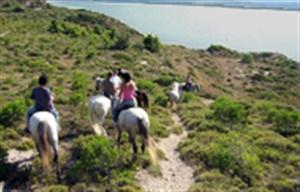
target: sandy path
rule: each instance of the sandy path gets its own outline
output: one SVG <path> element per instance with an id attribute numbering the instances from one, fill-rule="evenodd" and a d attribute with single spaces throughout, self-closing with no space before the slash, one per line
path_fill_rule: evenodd
<path id="1" fill-rule="evenodd" d="M 177 147 L 181 140 L 187 136 L 187 131 L 186 130 L 180 135 L 172 134 L 167 138 L 161 140 L 158 144 L 161 149 L 165 152 L 167 160 L 161 160 L 158 162 L 161 168 L 162 172 L 162 177 L 155 177 L 149 174 L 146 170 L 142 169 L 137 173 L 136 178 L 139 181 L 146 192 L 183 192 L 187 191 L 189 187 L 193 184 L 194 180 L 193 179 L 193 171 L 192 167 L 188 166 L 180 159 L 180 155 L 178 151 L 177 152 Z M 184 127 L 178 115 L 174 113 L 172 117 L 175 125 L 179 126 Z"/>

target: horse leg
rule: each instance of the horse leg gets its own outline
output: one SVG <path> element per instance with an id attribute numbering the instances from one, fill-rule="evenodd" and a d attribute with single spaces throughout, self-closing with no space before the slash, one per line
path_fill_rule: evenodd
<path id="1" fill-rule="evenodd" d="M 117 138 L 118 145 L 117 143 L 118 146 L 118 150 L 120 147 L 122 134 L 122 130 L 118 127 L 118 140 Z"/>
<path id="2" fill-rule="evenodd" d="M 99 121 L 100 128 L 102 132 L 103 136 L 107 136 L 107 133 L 104 127 L 103 128 L 103 123 L 106 116 L 106 114 L 100 117 L 100 123 Z"/>
<path id="3" fill-rule="evenodd" d="M 39 157 L 42 158 L 41 150 L 39 144 L 37 144 L 35 145 L 38 152 L 39 153 Z"/>
<path id="4" fill-rule="evenodd" d="M 145 137 L 142 137 L 142 143 L 141 147 L 142 153 L 144 153 L 146 144 L 146 140 Z"/>
<path id="5" fill-rule="evenodd" d="M 53 141 L 52 145 L 54 153 L 54 162 L 56 166 L 56 170 L 57 178 L 58 183 L 61 183 L 61 172 L 59 164 L 58 148 L 58 147 L 57 143 L 54 143 Z"/>
<path id="6" fill-rule="evenodd" d="M 138 152 L 138 149 L 136 144 L 135 137 L 131 135 L 129 135 L 129 142 L 132 143 L 133 150 L 135 154 Z"/>

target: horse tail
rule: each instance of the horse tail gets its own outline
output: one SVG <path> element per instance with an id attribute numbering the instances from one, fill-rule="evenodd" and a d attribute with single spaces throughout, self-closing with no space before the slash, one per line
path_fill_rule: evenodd
<path id="1" fill-rule="evenodd" d="M 136 120 L 138 121 L 138 125 L 141 135 L 143 135 L 144 139 L 145 137 L 146 143 L 147 145 L 148 141 L 148 130 L 145 124 L 144 123 L 143 119 L 139 118 Z"/>
<path id="2" fill-rule="evenodd" d="M 143 97 L 145 109 L 146 108 L 150 107 L 149 106 L 149 100 L 147 94 L 143 92 Z"/>
<path id="3" fill-rule="evenodd" d="M 49 166 L 50 152 L 50 148 L 48 140 L 48 137 L 49 125 L 48 125 L 44 122 L 40 122 L 38 125 L 39 136 L 39 140 L 41 145 L 41 156 L 43 168 L 45 170 L 49 170 L 50 164 Z"/>
<path id="4" fill-rule="evenodd" d="M 148 130 L 143 120 L 144 119 L 138 118 L 138 124 L 140 132 L 143 136 L 144 141 L 148 148 L 148 151 L 154 165 L 158 164 L 157 163 L 157 149 L 159 148 L 157 144 L 155 142 L 153 138 L 149 135 Z"/>
<path id="5" fill-rule="evenodd" d="M 90 119 L 92 127 L 94 130 L 97 136 L 98 135 L 102 135 L 102 132 L 100 126 L 97 121 L 98 117 L 97 115 L 95 105 L 96 107 L 96 103 L 93 103 L 91 107 L 90 108 Z"/>

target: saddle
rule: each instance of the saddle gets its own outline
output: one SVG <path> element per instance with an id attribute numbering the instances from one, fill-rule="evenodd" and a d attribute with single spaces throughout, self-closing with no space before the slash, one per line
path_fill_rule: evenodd
<path id="1" fill-rule="evenodd" d="M 35 112 L 36 114 L 36 112 L 40 112 L 44 111 L 52 113 L 50 112 L 52 111 L 48 108 L 44 107 L 45 108 L 37 108 Z"/>

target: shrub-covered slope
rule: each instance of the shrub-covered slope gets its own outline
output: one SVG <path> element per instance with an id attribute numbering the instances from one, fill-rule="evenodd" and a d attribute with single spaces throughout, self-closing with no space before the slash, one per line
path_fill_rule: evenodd
<path id="1" fill-rule="evenodd" d="M 7 188 L 24 189 L 75 191 L 106 189 L 114 191 L 127 191 L 142 190 L 133 177 L 138 167 L 147 167 L 151 163 L 147 154 L 137 159 L 131 159 L 131 150 L 125 137 L 122 151 L 115 150 L 114 139 L 110 116 L 104 124 L 111 136 L 110 140 L 100 137 L 95 137 L 89 124 L 87 105 L 88 97 L 94 95 L 94 77 L 98 75 L 104 77 L 109 70 L 123 68 L 131 71 L 139 88 L 144 89 L 150 96 L 151 107 L 148 111 L 151 121 L 151 134 L 156 140 L 169 135 L 168 126 L 172 126 L 171 113 L 166 107 L 168 98 L 169 86 L 173 77 L 182 81 L 187 74 L 191 74 L 194 80 L 202 86 L 200 94 L 185 94 L 179 109 L 180 116 L 191 130 L 189 137 L 180 144 L 181 158 L 199 167 L 194 171 L 198 182 L 190 189 L 196 191 L 200 188 L 210 190 L 256 190 L 294 191 L 299 189 L 299 137 L 300 79 L 299 64 L 279 54 L 269 53 L 252 53 L 242 54 L 217 45 L 212 46 L 206 50 L 192 50 L 179 46 L 162 46 L 157 38 L 150 36 L 145 37 L 116 20 L 103 15 L 83 10 L 72 10 L 57 8 L 40 1 L 16 1 L 2 0 L 0 4 L 0 66 L 1 70 L 0 149 L 1 180 L 5 180 Z M 55 104 L 61 115 L 62 130 L 60 138 L 62 144 L 60 161 L 63 171 L 63 185 L 56 185 L 53 171 L 46 178 L 41 172 L 40 162 L 37 157 L 33 162 L 32 169 L 18 170 L 5 162 L 6 151 L 14 148 L 24 150 L 34 148 L 31 141 L 24 139 L 25 113 L 32 103 L 28 97 L 33 87 L 37 85 L 37 77 L 44 72 L 50 79 L 49 85 L 56 94 Z M 201 97 L 219 99 L 209 108 L 201 104 Z M 110 164 L 97 164 L 105 160 Z"/>

